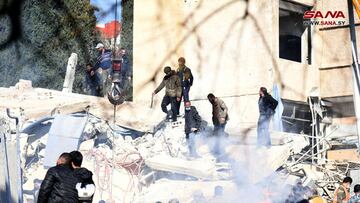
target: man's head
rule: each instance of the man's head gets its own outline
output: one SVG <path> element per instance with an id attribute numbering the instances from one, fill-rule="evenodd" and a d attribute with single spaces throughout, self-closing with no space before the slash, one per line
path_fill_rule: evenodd
<path id="1" fill-rule="evenodd" d="M 343 184 L 342 182 L 343 186 L 345 186 L 346 188 L 350 188 L 351 185 L 353 180 L 352 179 L 351 177 L 345 177 L 343 180 Z"/>
<path id="2" fill-rule="evenodd" d="M 359 194 L 360 194 L 360 184 L 356 184 L 354 187 L 354 193 Z"/>
<path id="3" fill-rule="evenodd" d="M 87 71 L 91 71 L 93 68 L 92 64 L 90 63 L 89 62 L 86 66 Z"/>
<path id="4" fill-rule="evenodd" d="M 71 153 L 70 151 L 71 159 L 71 163 L 73 168 L 77 168 L 81 167 L 82 161 L 83 161 L 83 157 L 81 153 L 78 151 L 72 151 Z"/>
<path id="5" fill-rule="evenodd" d="M 185 65 L 186 60 L 185 59 L 184 57 L 180 57 L 178 60 L 179 67 L 184 67 Z"/>
<path id="6" fill-rule="evenodd" d="M 185 103 L 185 110 L 187 111 L 191 109 L 191 103 L 192 102 L 188 101 L 186 102 Z"/>
<path id="7" fill-rule="evenodd" d="M 164 73 L 167 75 L 171 73 L 171 67 L 167 66 L 165 67 L 164 68 Z"/>
<path id="8" fill-rule="evenodd" d="M 96 47 L 94 48 L 97 49 L 98 51 L 102 51 L 104 49 L 104 45 L 102 43 L 98 43 Z"/>
<path id="9" fill-rule="evenodd" d="M 215 102 L 215 98 L 217 98 L 213 95 L 215 94 L 209 93 L 207 97 L 209 101 L 209 102 L 213 104 Z"/>
<path id="10" fill-rule="evenodd" d="M 260 98 L 261 97 L 262 97 L 266 95 L 268 95 L 267 89 L 265 87 L 261 87 L 259 91 Z"/>
<path id="11" fill-rule="evenodd" d="M 70 153 L 62 153 L 59 157 L 56 163 L 56 165 L 70 165 L 71 160 L 71 156 Z"/>
<path id="12" fill-rule="evenodd" d="M 126 49 L 123 47 L 120 48 L 120 53 L 123 55 L 127 54 L 126 53 Z"/>

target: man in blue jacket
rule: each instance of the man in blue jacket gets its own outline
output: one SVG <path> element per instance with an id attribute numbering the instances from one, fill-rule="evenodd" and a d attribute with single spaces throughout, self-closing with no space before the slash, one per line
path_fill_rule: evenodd
<path id="1" fill-rule="evenodd" d="M 111 68 L 112 62 L 111 63 L 112 54 L 111 50 L 105 49 L 105 47 L 102 43 L 98 43 L 96 47 L 95 47 L 98 51 L 98 56 L 96 62 L 94 66 L 95 70 L 101 74 L 103 86 L 104 96 L 107 91 L 107 88 L 111 82 L 110 80 L 110 76 L 112 72 L 112 66 Z"/>

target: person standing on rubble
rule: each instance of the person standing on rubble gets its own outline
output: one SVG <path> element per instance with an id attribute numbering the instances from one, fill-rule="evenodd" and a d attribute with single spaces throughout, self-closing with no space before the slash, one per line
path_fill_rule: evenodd
<path id="1" fill-rule="evenodd" d="M 103 89 L 103 95 L 106 95 L 107 89 L 107 88 L 111 82 L 110 80 L 111 78 L 112 69 L 111 64 L 112 66 L 111 60 L 112 54 L 111 50 L 105 49 L 105 47 L 102 43 L 98 43 L 96 47 L 95 48 L 98 52 L 98 56 L 96 62 L 94 66 L 95 70 L 99 72 L 100 73 L 102 77 Z"/>
<path id="2" fill-rule="evenodd" d="M 267 91 L 266 87 L 261 87 L 259 91 L 259 98 L 258 103 L 260 116 L 259 117 L 257 125 L 257 146 L 260 147 L 260 146 L 271 147 L 271 142 L 269 128 L 270 121 L 275 112 L 276 106 L 277 108 L 278 103 Z"/>
<path id="3" fill-rule="evenodd" d="M 351 177 L 345 177 L 343 180 L 341 185 L 335 190 L 334 195 L 333 203 L 348 203 L 348 202 L 350 199 L 350 187 L 353 181 Z"/>
<path id="4" fill-rule="evenodd" d="M 126 89 L 129 85 L 131 81 L 131 79 L 132 73 L 129 59 L 127 53 L 126 49 L 122 47 L 121 49 L 120 47 L 121 61 L 121 87 L 122 89 Z"/>
<path id="5" fill-rule="evenodd" d="M 190 101 L 189 96 L 190 87 L 193 85 L 193 76 L 191 72 L 191 69 L 189 68 L 185 65 L 186 61 L 184 57 L 180 57 L 178 60 L 178 64 L 179 66 L 177 70 L 177 73 L 181 81 L 182 91 L 181 99 L 183 97 L 184 103 Z M 177 102 L 177 111 L 179 115 L 180 106 L 181 104 L 181 100 Z"/>
<path id="6" fill-rule="evenodd" d="M 198 156 L 196 151 L 195 140 L 195 136 L 200 132 L 201 122 L 202 120 L 198 112 L 195 107 L 191 105 L 190 101 L 186 101 L 188 102 L 185 102 L 185 130 L 186 140 L 188 144 L 189 154 L 192 157 L 196 157 Z"/>
<path id="7" fill-rule="evenodd" d="M 55 203 L 64 203 L 62 202 L 71 203 L 78 203 L 77 192 L 75 188 L 77 182 L 72 170 L 71 165 L 71 157 L 70 153 L 62 153 L 57 161 L 56 166 L 52 167 L 48 170 L 44 179 L 41 184 L 38 197 L 37 203 L 46 203 L 50 202 Z"/>
<path id="8" fill-rule="evenodd" d="M 181 84 L 180 79 L 174 70 L 171 70 L 171 67 L 167 66 L 164 70 L 165 75 L 160 85 L 156 88 L 152 94 L 153 96 L 163 89 L 165 86 L 165 95 L 163 98 L 161 105 L 162 111 L 167 114 L 167 119 L 172 119 L 172 121 L 176 121 L 177 119 L 177 102 L 180 101 L 181 97 Z M 171 103 L 171 107 L 170 111 L 167 110 L 167 106 Z"/>
<path id="9" fill-rule="evenodd" d="M 93 66 L 90 63 L 86 65 L 86 70 L 84 84 L 84 92 L 90 92 L 90 95 L 95 96 L 100 96 L 101 86 L 101 77 L 98 72 L 94 70 Z"/>
<path id="10" fill-rule="evenodd" d="M 214 96 L 214 94 L 210 93 L 207 97 L 212 106 L 212 119 L 214 127 L 214 134 L 217 136 L 223 136 L 225 133 L 225 127 L 229 118 L 228 113 L 228 109 L 224 101 L 219 98 Z"/>
<path id="11" fill-rule="evenodd" d="M 212 105 L 212 119 L 214 127 L 214 137 L 213 139 L 214 141 L 212 145 L 212 152 L 218 159 L 223 154 L 222 143 L 227 134 L 225 132 L 225 127 L 229 118 L 228 113 L 228 109 L 224 101 L 210 93 L 207 97 L 209 101 Z"/>
<path id="12" fill-rule="evenodd" d="M 78 197 L 79 203 L 91 203 L 95 192 L 95 186 L 94 182 L 92 178 L 92 172 L 81 166 L 83 159 L 83 158 L 82 154 L 78 151 L 71 151 L 70 154 L 72 159 L 71 162 L 72 168 L 75 170 L 73 171 L 74 175 L 77 179 L 76 189 L 78 193 Z"/>

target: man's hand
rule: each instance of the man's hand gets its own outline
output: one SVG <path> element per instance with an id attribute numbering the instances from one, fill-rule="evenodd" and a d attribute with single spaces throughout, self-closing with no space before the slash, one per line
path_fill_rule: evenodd
<path id="1" fill-rule="evenodd" d="M 182 98 L 177 97 L 176 100 L 177 101 L 179 102 L 181 99 Z"/>
<path id="2" fill-rule="evenodd" d="M 225 123 L 225 118 L 220 118 L 219 121 L 222 125 L 223 124 Z"/>
<path id="3" fill-rule="evenodd" d="M 196 128 L 191 128 L 191 132 L 195 132 L 199 129 Z"/>

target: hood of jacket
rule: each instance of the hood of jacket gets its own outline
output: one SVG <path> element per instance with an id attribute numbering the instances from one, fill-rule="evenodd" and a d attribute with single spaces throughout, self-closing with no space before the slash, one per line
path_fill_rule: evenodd
<path id="1" fill-rule="evenodd" d="M 74 169 L 74 175 L 79 178 L 83 180 L 87 179 L 91 179 L 93 174 L 92 172 L 85 168 L 78 168 Z"/>

